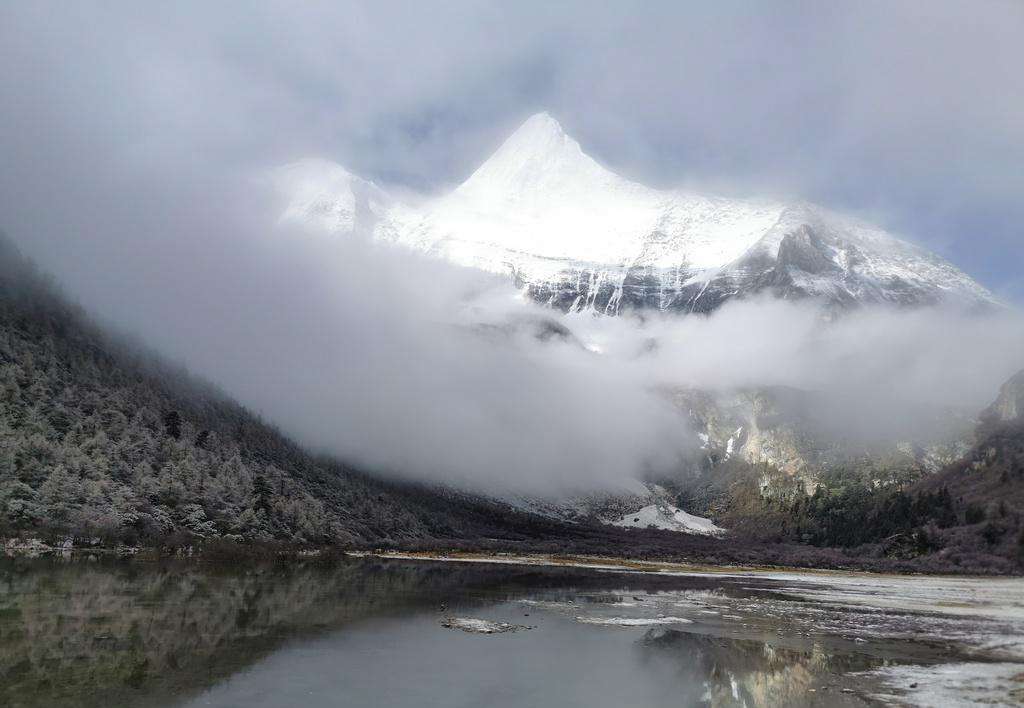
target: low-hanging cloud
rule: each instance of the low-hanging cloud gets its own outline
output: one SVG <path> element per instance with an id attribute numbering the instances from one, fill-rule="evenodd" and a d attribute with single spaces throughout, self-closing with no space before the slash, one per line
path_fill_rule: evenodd
<path id="1" fill-rule="evenodd" d="M 164 275 L 169 305 L 156 320 L 136 320 L 135 327 L 199 373 L 211 379 L 310 446 L 379 472 L 481 490 L 560 494 L 588 489 L 619 487 L 629 479 L 686 471 L 697 441 L 684 410 L 673 408 L 668 394 L 677 387 L 696 387 L 716 393 L 779 385 L 818 393 L 825 406 L 815 410 L 823 431 L 870 440 L 895 440 L 936 434 L 948 410 L 975 415 L 994 398 L 1002 381 L 1024 366 L 1024 323 L 1014 310 L 977 313 L 937 308 L 902 310 L 867 308 L 828 320 L 817 303 L 762 300 L 729 303 L 711 316 L 654 315 L 613 317 L 564 314 L 525 300 L 507 279 L 464 268 L 364 237 L 343 237 L 270 226 L 277 204 L 254 187 L 243 201 L 195 225 L 191 238 L 179 240 L 178 271 Z M 200 307 L 174 307 L 175 294 Z M 219 248 L 203 245 L 215 234 Z M 265 214 L 253 225 L 265 198 Z"/>
<path id="2" fill-rule="evenodd" d="M 242 190 L 204 191 L 205 209 L 181 208 L 197 197 L 193 187 L 176 189 L 161 208 L 123 211 L 149 238 L 139 239 L 117 218 L 105 234 L 87 234 L 97 259 L 82 265 L 105 282 L 112 299 L 101 315 L 133 331 L 273 421 L 304 444 L 380 473 L 486 491 L 561 494 L 619 486 L 631 479 L 684 472 L 697 443 L 685 411 L 673 407 L 668 392 L 680 386 L 719 392 L 778 385 L 818 392 L 825 401 L 823 428 L 872 440 L 932 434 L 926 422 L 948 408 L 975 414 L 995 397 L 1000 383 L 1024 365 L 1024 321 L 1012 310 L 982 314 L 940 309 L 865 309 L 827 320 L 816 303 L 761 300 L 729 303 L 711 316 L 654 315 L 611 317 L 563 314 L 524 299 L 507 279 L 464 268 L 367 238 L 308 233 L 273 224 L 280 205 L 258 185 L 247 181 Z"/>
<path id="3" fill-rule="evenodd" d="M 947 411 L 975 415 L 994 398 L 1002 381 L 1024 366 L 1024 322 L 1012 311 L 982 314 L 940 309 L 907 310 L 867 309 L 828 321 L 817 304 L 767 300 L 731 303 L 712 316 L 597 317 L 589 314 L 566 316 L 523 299 L 508 281 L 383 244 L 276 229 L 260 234 L 216 281 L 216 290 L 233 294 L 219 309 L 160 323 L 165 337 L 181 344 L 176 354 L 306 443 L 379 472 L 485 490 L 559 493 L 620 486 L 631 478 L 685 472 L 696 438 L 683 411 L 672 407 L 667 393 L 680 386 L 722 391 L 781 386 L 816 392 L 826 404 L 815 411 L 822 430 L 846 437 L 885 441 L 937 434 Z"/>
<path id="4" fill-rule="evenodd" d="M 727 392 L 770 387 L 788 387 L 814 393 L 822 404 L 814 412 L 822 431 L 839 437 L 883 441 L 926 439 L 948 430 L 949 415 L 975 416 L 994 399 L 1002 382 L 1024 366 L 1024 321 L 1019 312 L 1007 309 L 973 313 L 952 307 L 908 309 L 869 307 L 826 318 L 818 302 L 760 299 L 729 302 L 710 317 L 655 316 L 589 319 L 577 317 L 577 331 L 609 356 L 626 362 L 653 386 L 667 389 L 684 386 Z"/>
<path id="5" fill-rule="evenodd" d="M 360 240 L 316 237 L 282 229 L 258 231 L 212 279 L 189 279 L 189 301 L 206 301 L 207 307 L 166 314 L 158 321 L 140 325 L 145 337 L 277 424 L 305 444 L 379 473 L 454 484 L 471 489 L 560 493 L 617 486 L 627 479 L 674 471 L 692 445 L 684 417 L 657 392 L 624 372 L 617 362 L 594 355 L 569 338 L 543 336 L 555 314 L 521 300 L 507 280 L 442 263 L 417 254 Z"/>
<path id="6" fill-rule="evenodd" d="M 523 116 L 549 108 L 601 159 L 634 178 L 665 184 L 684 176 L 879 208 L 933 247 L 958 242 L 957 259 L 995 288 L 1019 289 L 1021 159 L 1020 82 L 1020 3 L 995 1 L 979 6 L 929 1 L 918 8 L 871 2 L 843 8 L 803 3 L 757 11 L 748 5 L 622 4 L 600 8 L 593 3 L 314 4 L 301 11 L 275 2 L 249 4 L 9 3 L 0 9 L 0 225 L 95 314 L 134 332 L 256 409 L 303 442 L 379 471 L 488 488 L 571 489 L 677 467 L 693 447 L 684 412 L 671 408 L 663 392 L 682 385 L 729 389 L 776 384 L 819 391 L 830 400 L 831 427 L 882 436 L 945 406 L 976 412 L 995 395 L 999 382 L 1024 365 L 1020 318 L 1011 311 L 982 317 L 947 311 L 862 311 L 825 324 L 811 304 L 756 302 L 730 304 L 711 317 L 568 318 L 518 299 L 506 281 L 361 241 L 326 240 L 272 229 L 279 207 L 249 176 L 306 154 L 333 158 L 370 177 L 430 188 L 465 177 Z M 546 316 L 570 328 L 574 337 L 534 337 L 537 320 Z"/>

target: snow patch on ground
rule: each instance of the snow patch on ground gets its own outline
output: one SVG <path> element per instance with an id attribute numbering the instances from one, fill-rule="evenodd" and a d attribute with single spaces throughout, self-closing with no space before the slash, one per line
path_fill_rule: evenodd
<path id="1" fill-rule="evenodd" d="M 578 616 L 574 619 L 580 623 L 597 625 L 620 626 L 647 626 L 681 624 L 690 624 L 694 621 L 686 618 L 676 617 L 638 618 L 606 617 L 584 616 Z"/>
<path id="2" fill-rule="evenodd" d="M 468 633 L 487 634 L 495 634 L 513 632 L 531 628 L 524 625 L 519 625 L 474 618 L 456 618 L 450 617 L 441 620 L 441 626 L 447 628 L 460 630 Z"/>
<path id="3" fill-rule="evenodd" d="M 610 522 L 611 525 L 629 528 L 644 528 L 653 527 L 658 529 L 675 531 L 692 534 L 715 536 L 723 535 L 727 530 L 715 525 L 711 520 L 690 514 L 676 507 L 669 505 L 652 504 L 632 513 Z"/>

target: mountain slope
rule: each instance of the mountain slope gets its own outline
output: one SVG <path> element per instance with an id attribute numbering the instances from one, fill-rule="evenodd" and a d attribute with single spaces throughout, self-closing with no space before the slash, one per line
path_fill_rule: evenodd
<path id="1" fill-rule="evenodd" d="M 533 115 L 455 191 L 415 208 L 379 197 L 361 221 L 334 217 L 355 212 L 349 182 L 329 175 L 348 172 L 323 168 L 325 179 L 311 174 L 300 191 L 281 185 L 290 201 L 283 218 L 341 234 L 360 230 L 461 264 L 509 275 L 533 298 L 564 311 L 590 310 L 613 314 L 628 308 L 707 312 L 728 300 L 766 292 L 782 298 L 815 297 L 840 307 L 863 303 L 888 303 L 909 306 L 948 301 L 970 306 L 995 304 L 993 296 L 951 264 L 876 227 L 808 204 L 721 198 L 674 190 L 656 190 L 620 177 L 588 156 L 549 114 Z M 304 162 L 282 169 L 294 173 Z"/>
<path id="2" fill-rule="evenodd" d="M 1024 519 L 1021 512 L 1024 507 L 1024 370 L 1004 384 L 996 401 L 981 414 L 975 435 L 977 441 L 959 460 L 951 464 L 940 473 L 923 479 L 918 486 L 927 489 L 948 488 L 953 496 L 978 509 L 975 524 L 987 519 L 996 524 L 1001 531 L 999 539 L 1014 542 L 1020 541 L 1020 551 L 1024 555 L 1024 535 L 1017 537 L 1006 532 L 1024 532 Z"/>
<path id="3" fill-rule="evenodd" d="M 858 472 L 863 479 L 876 486 L 899 486 L 940 470 L 966 453 L 973 442 L 974 411 L 933 410 L 930 419 L 920 419 L 899 429 L 890 428 L 887 435 L 858 436 L 842 424 L 830 420 L 830 413 L 837 404 L 833 398 L 818 392 L 775 386 L 733 391 L 712 392 L 680 387 L 672 392 L 673 402 L 688 415 L 691 429 L 697 434 L 702 460 L 698 467 L 711 470 L 732 460 L 765 467 L 773 472 L 760 479 L 761 493 L 769 497 L 785 497 L 799 488 L 812 495 L 815 488 L 833 474 Z"/>
<path id="4" fill-rule="evenodd" d="M 283 541 L 293 544 L 443 548 L 459 547 L 530 551 L 641 554 L 719 553 L 716 539 L 696 538 L 666 531 L 626 530 L 584 520 L 571 524 L 456 491 L 378 479 L 333 460 L 313 456 L 215 388 L 139 346 L 98 327 L 0 234 L 0 536 L 41 537 L 52 541 L 96 539 L 105 544 L 187 545 L 204 540 Z M 757 552 L 738 543 L 733 558 L 753 558 Z"/>
<path id="5" fill-rule="evenodd" d="M 472 538 L 509 532 L 501 509 L 452 493 L 378 480 L 336 462 L 314 457 L 220 392 L 182 370 L 94 325 L 0 235 L 0 532 L 99 538 L 107 542 L 155 542 L 227 537 L 236 540 L 280 540 L 296 543 L 405 543 L 445 538 Z"/>
<path id="6" fill-rule="evenodd" d="M 767 462 L 752 464 L 738 455 L 721 461 L 698 478 L 679 481 L 679 501 L 698 513 L 711 514 L 734 533 L 802 542 L 825 547 L 843 547 L 860 556 L 918 559 L 923 567 L 934 571 L 971 568 L 1019 573 L 1024 561 L 1024 416 L 1015 405 L 1024 399 L 1024 371 L 1004 385 L 996 402 L 980 415 L 980 421 L 963 451 L 936 471 L 923 475 L 913 469 L 914 460 L 895 457 L 841 461 L 834 469 L 819 469 L 812 489 Z M 943 461 L 937 456 L 929 465 Z"/>

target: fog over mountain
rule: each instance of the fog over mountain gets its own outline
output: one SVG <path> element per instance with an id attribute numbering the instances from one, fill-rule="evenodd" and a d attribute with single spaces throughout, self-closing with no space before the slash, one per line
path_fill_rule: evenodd
<path id="1" fill-rule="evenodd" d="M 963 21 L 964 10 L 941 2 L 921 33 L 914 13 L 901 10 L 886 30 L 873 31 L 882 6 L 870 5 L 857 23 L 805 5 L 791 24 L 755 14 L 784 38 L 745 43 L 720 23 L 738 13 L 655 8 L 650 37 L 636 37 L 636 55 L 602 51 L 600 36 L 633 25 L 627 9 L 572 13 L 555 7 L 539 21 L 498 5 L 402 13 L 365 4 L 318 6 L 304 15 L 270 3 L 259 11 L 240 8 L 22 5 L 0 9 L 0 103 L 0 227 L 100 318 L 137 335 L 254 408 L 302 442 L 378 471 L 481 488 L 562 491 L 619 484 L 625 479 L 672 468 L 700 443 L 663 391 L 681 385 L 720 389 L 778 385 L 824 391 L 834 402 L 830 424 L 867 436 L 887 435 L 941 407 L 977 413 L 1024 362 L 1024 324 L 1012 306 L 975 314 L 952 307 L 897 310 L 865 307 L 827 323 L 815 303 L 758 299 L 725 303 L 707 318 L 649 311 L 612 318 L 552 309 L 524 298 L 505 277 L 445 262 L 356 233 L 331 239 L 277 222 L 286 205 L 265 178 L 268 170 L 312 154 L 362 174 L 357 203 L 372 212 L 391 193 L 445 194 L 471 174 L 530 113 L 549 108 L 630 180 L 662 186 L 690 182 L 772 199 L 776 193 L 885 217 L 878 221 L 966 270 L 965 283 L 1013 302 L 1020 275 L 1020 126 L 1004 118 L 1018 108 L 1020 49 L 1000 28 L 1021 20 L 1016 4 L 993 2 Z M 824 30 L 834 30 L 836 64 L 793 84 L 782 80 Z M 954 105 L 943 86 L 951 67 L 972 77 L 973 110 Z M 722 78 L 765 63 L 769 78 L 750 89 Z M 817 96 L 865 121 L 824 116 L 806 102 Z M 435 36 L 465 29 L 469 39 L 436 53 Z M 248 41 L 269 25 L 282 29 L 265 47 Z M 967 181 L 946 162 L 972 165 L 982 178 Z M 689 44 L 665 33 L 675 27 L 696 40 L 710 26 L 709 38 Z M 596 70 L 610 77 L 595 94 L 586 93 Z M 934 132 L 931 114 L 943 114 L 948 131 Z M 271 47 L 284 58 L 271 66 L 261 57 Z M 848 79 L 839 89 L 828 77 L 832 68 Z M 391 39 L 369 48 L 361 36 Z"/>
<path id="2" fill-rule="evenodd" d="M 1024 361 L 1024 327 L 1017 314 L 997 313 L 981 316 L 937 310 L 907 312 L 867 311 L 824 325 L 814 306 L 770 301 L 732 304 L 706 320 L 669 316 L 638 320 L 563 316 L 517 298 L 507 283 L 384 247 L 341 243 L 308 245 L 308 252 L 270 248 L 266 255 L 274 266 L 236 287 L 253 306 L 234 310 L 231 323 L 193 321 L 180 337 L 192 344 L 180 354 L 308 443 L 386 470 L 464 483 L 548 489 L 599 486 L 649 472 L 666 472 L 698 443 L 681 412 L 672 410 L 658 392 L 674 384 L 716 388 L 781 385 L 824 391 L 835 399 L 834 425 L 856 427 L 857 434 L 880 437 L 907 430 L 947 406 L 972 414 L 989 403 L 998 387 Z M 548 322 L 567 327 L 571 335 L 544 336 Z M 303 278 L 301 291 L 288 291 L 288 274 Z M 240 358 L 222 356 L 235 348 L 247 354 Z"/>
<path id="3" fill-rule="evenodd" d="M 659 315 L 642 319 L 564 315 L 522 299 L 506 279 L 451 265 L 400 249 L 357 239 L 328 239 L 270 228 L 235 236 L 239 247 L 209 275 L 161 292 L 166 305 L 157 317 L 134 327 L 149 341 L 217 383 L 306 444 L 382 472 L 455 483 L 477 489 L 558 492 L 615 486 L 632 477 L 668 472 L 699 445 L 682 411 L 674 410 L 661 392 L 672 385 L 695 385 L 707 388 L 782 385 L 822 390 L 835 397 L 835 425 L 859 426 L 858 434 L 881 436 L 947 405 L 972 413 L 981 409 L 1024 358 L 1024 329 L 1016 313 L 996 312 L 983 316 L 937 310 L 862 311 L 827 325 L 814 304 L 759 301 L 727 305 L 710 317 Z M 187 258 L 209 258 L 204 246 L 184 241 Z M 180 306 L 185 296 L 207 302 L 203 309 Z"/>
<path id="4" fill-rule="evenodd" d="M 211 2 L 0 0 L 0 708 L 250 705 L 486 705 L 490 708 L 667 706 L 1019 705 L 1024 686 L 1024 0 L 219 0 Z"/>
<path id="5" fill-rule="evenodd" d="M 1001 297 L 1020 298 L 1024 240 L 1020 239 L 1022 177 L 1021 76 L 1023 7 L 1014 0 L 827 4 L 800 2 L 752 9 L 748 3 L 626 2 L 600 8 L 589 2 L 540 3 L 454 2 L 441 7 L 352 1 L 315 3 L 301 10 L 272 0 L 256 3 L 185 3 L 156 7 L 121 1 L 90 7 L 45 2 L 8 4 L 0 10 L 2 123 L 0 181 L 7 230 L 30 226 L 65 272 L 83 252 L 60 244 L 61 213 L 73 214 L 79 231 L 114 205 L 121 210 L 146 201 L 127 196 L 151 179 L 150 195 L 174 175 L 208 191 L 227 174 L 278 165 L 310 155 L 329 159 L 379 183 L 439 192 L 464 180 L 528 115 L 547 108 L 602 163 L 631 179 L 662 188 L 687 183 L 714 192 L 803 198 L 843 212 L 857 213 L 950 259 Z"/>

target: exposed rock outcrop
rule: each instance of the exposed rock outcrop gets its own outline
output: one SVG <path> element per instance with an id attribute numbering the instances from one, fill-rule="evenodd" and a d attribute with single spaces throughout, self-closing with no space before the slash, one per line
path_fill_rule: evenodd
<path id="1" fill-rule="evenodd" d="M 1024 420 L 1024 369 L 1002 385 L 998 398 L 983 415 L 983 419 L 1001 423 L 1012 423 Z"/>

